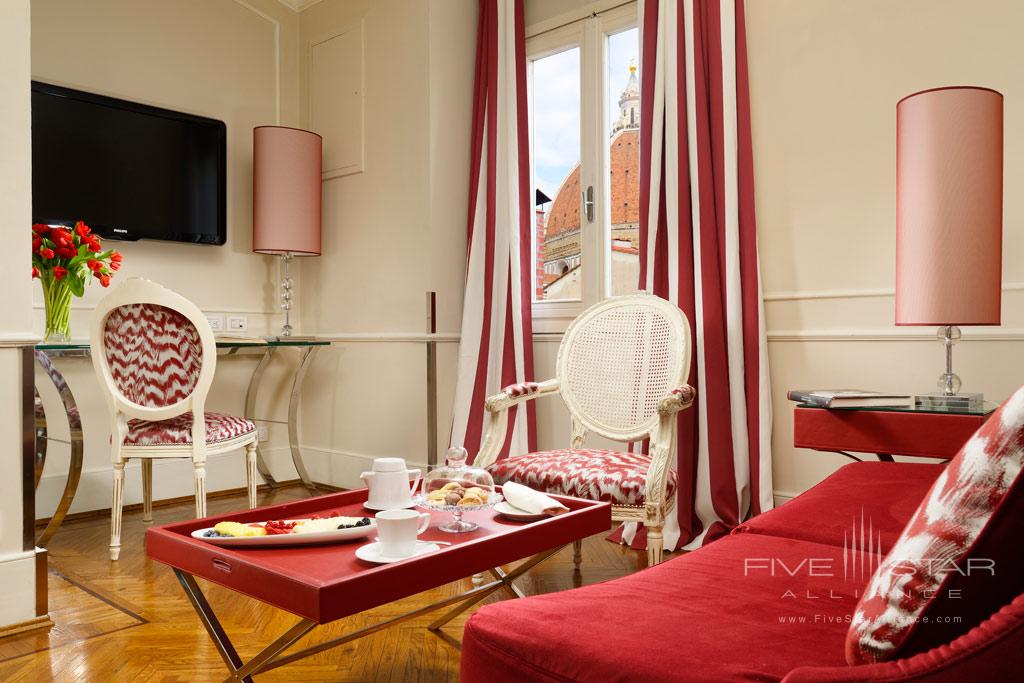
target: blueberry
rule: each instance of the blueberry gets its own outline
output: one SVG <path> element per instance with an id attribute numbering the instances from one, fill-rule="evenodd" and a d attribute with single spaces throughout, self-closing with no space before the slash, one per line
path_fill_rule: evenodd
<path id="1" fill-rule="evenodd" d="M 219 533 L 212 529 L 210 529 L 203 534 L 204 537 L 220 537 Z"/>
<path id="2" fill-rule="evenodd" d="M 368 517 L 363 517 L 362 519 L 357 522 L 355 526 L 365 526 L 370 525 L 371 521 Z"/>

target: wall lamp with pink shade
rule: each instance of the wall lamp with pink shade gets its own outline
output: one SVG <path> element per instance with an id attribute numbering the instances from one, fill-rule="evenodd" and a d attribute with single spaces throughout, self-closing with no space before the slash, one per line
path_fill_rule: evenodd
<path id="1" fill-rule="evenodd" d="M 253 252 L 280 255 L 283 259 L 282 303 L 285 319 L 281 336 L 291 336 L 290 311 L 292 304 L 293 281 L 290 277 L 290 263 L 293 256 L 319 256 L 321 252 L 322 146 L 322 136 L 312 132 L 280 126 L 262 126 L 253 129 Z"/>
<path id="2" fill-rule="evenodd" d="M 952 369 L 952 346 L 960 337 L 959 325 L 1000 325 L 1001 302 L 1002 210 L 1003 186 L 1003 96 L 997 91 L 981 87 L 961 86 L 924 90 L 901 99 L 897 105 L 897 219 L 895 325 L 937 325 L 945 346 L 946 370 L 939 378 L 939 393 L 918 396 L 918 404 L 947 409 L 980 409 L 982 394 L 960 394 L 961 381 Z"/>

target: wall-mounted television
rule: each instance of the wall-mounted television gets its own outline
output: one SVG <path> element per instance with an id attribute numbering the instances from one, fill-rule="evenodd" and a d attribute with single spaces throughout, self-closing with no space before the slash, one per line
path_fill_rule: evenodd
<path id="1" fill-rule="evenodd" d="M 221 121 L 37 82 L 32 82 L 32 182 L 33 222 L 70 225 L 82 219 L 103 237 L 129 240 L 152 239 L 221 245 L 226 241 L 226 126 Z"/>

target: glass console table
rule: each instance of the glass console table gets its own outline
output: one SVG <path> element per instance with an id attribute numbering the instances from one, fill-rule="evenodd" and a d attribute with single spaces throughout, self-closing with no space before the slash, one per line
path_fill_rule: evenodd
<path id="1" fill-rule="evenodd" d="M 310 478 L 303 462 L 298 442 L 297 417 L 299 398 L 304 378 L 319 348 L 331 342 L 321 340 L 296 338 L 263 340 L 255 339 L 217 340 L 218 353 L 226 355 L 245 353 L 257 353 L 262 354 L 250 379 L 245 397 L 244 416 L 254 421 L 257 393 L 264 373 L 277 350 L 285 348 L 301 349 L 302 357 L 292 378 L 288 409 L 288 438 L 292 460 L 301 483 L 312 493 L 317 493 L 317 488 Z M 81 477 L 84 451 L 81 418 L 75 398 L 63 376 L 52 361 L 56 358 L 89 358 L 91 351 L 89 343 L 72 341 L 67 343 L 42 343 L 35 346 L 34 355 L 37 364 L 56 389 L 62 402 L 69 429 L 70 462 L 63 494 L 53 515 L 35 543 L 40 547 L 45 547 L 61 524 L 73 501 Z M 35 405 L 35 434 L 36 450 L 34 472 L 35 488 L 39 486 L 46 459 L 47 443 L 53 438 L 48 436 L 47 418 L 37 389 Z M 278 487 L 257 445 L 257 467 L 265 482 L 272 487 Z"/>

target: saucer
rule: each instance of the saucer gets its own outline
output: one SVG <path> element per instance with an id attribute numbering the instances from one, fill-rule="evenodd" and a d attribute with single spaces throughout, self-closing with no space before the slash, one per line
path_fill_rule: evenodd
<path id="1" fill-rule="evenodd" d="M 516 507 L 505 501 L 501 501 L 494 506 L 495 511 L 503 516 L 516 521 L 533 521 L 546 518 L 548 515 L 544 513 L 531 513 Z"/>
<path id="2" fill-rule="evenodd" d="M 434 552 L 440 549 L 441 546 L 428 541 L 417 541 L 414 554 L 402 557 L 391 557 L 382 555 L 380 551 L 380 542 L 373 542 L 363 545 L 356 549 L 355 554 L 359 559 L 373 563 L 384 564 L 396 562 L 416 557 Z"/>
<path id="3" fill-rule="evenodd" d="M 411 501 L 405 505 L 376 506 L 371 504 L 367 501 L 362 504 L 365 509 L 376 511 L 382 511 L 392 509 L 410 509 L 416 506 L 416 502 Z"/>

